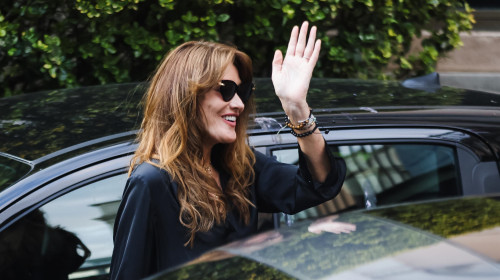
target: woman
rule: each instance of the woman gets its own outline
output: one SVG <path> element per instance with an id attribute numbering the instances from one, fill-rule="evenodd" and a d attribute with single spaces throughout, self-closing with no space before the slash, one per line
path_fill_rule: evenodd
<path id="1" fill-rule="evenodd" d="M 298 26 L 293 28 L 285 59 L 279 50 L 274 54 L 272 79 L 276 92 L 288 117 L 288 125 L 297 137 L 299 145 L 300 168 L 280 163 L 253 150 L 247 145 L 246 125 L 253 110 L 251 59 L 245 54 L 232 47 L 211 42 L 189 42 L 181 45 L 168 54 L 157 69 L 147 93 L 144 118 L 139 139 L 139 146 L 131 163 L 130 174 L 116 219 L 111 274 L 112 279 L 137 279 L 190 260 L 215 247 L 257 232 L 257 211 L 294 213 L 333 198 L 339 191 L 345 175 L 345 163 L 331 155 L 306 102 L 306 97 L 311 76 L 320 51 L 320 40 L 316 41 L 316 27 L 312 28 L 306 43 L 308 23 L 304 22 L 299 32 Z"/>

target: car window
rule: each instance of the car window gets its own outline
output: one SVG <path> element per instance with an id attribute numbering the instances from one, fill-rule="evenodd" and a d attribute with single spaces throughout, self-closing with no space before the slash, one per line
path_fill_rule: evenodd
<path id="1" fill-rule="evenodd" d="M 458 167 L 455 149 L 449 146 L 429 144 L 374 144 L 370 145 L 329 145 L 333 153 L 345 159 L 347 169 L 346 178 L 340 194 L 334 199 L 316 207 L 304 211 L 293 216 L 286 216 L 285 222 L 291 222 L 291 220 L 330 214 L 350 209 L 368 208 L 402 202 L 423 200 L 427 199 L 456 196 L 461 194 L 458 176 Z M 275 150 L 271 152 L 279 161 L 298 165 L 298 151 L 294 148 Z"/>
<path id="2" fill-rule="evenodd" d="M 109 272 L 109 267 L 113 246 L 112 234 L 114 221 L 122 195 L 127 177 L 126 174 L 120 174 L 82 186 L 47 203 L 24 217 L 1 233 L 4 237 L 14 238 L 16 242 L 11 244 L 12 250 L 18 253 L 12 258 L 12 266 L 16 263 L 23 263 L 24 269 L 23 273 L 30 273 L 25 279 L 60 279 L 62 273 L 72 279 L 107 279 Z M 19 271 L 13 268 L 8 271 Z M 26 263 L 32 264 L 28 267 Z"/>
<path id="3" fill-rule="evenodd" d="M 2 191 L 8 187 L 27 174 L 31 170 L 31 166 L 23 162 L 6 157 L 0 155 L 0 191 Z"/>

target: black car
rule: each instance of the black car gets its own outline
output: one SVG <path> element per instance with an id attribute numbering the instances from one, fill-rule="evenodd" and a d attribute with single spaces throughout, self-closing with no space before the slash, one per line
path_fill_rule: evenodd
<path id="1" fill-rule="evenodd" d="M 127 176 L 128 165 L 136 145 L 134 139 L 141 120 L 140 104 L 146 84 L 121 84 L 35 93 L 0 99 L 0 270 L 3 275 L 14 275 L 14 279 L 33 278 L 33 273 L 49 275 L 54 280 L 57 273 L 70 274 L 70 278 L 103 279 L 107 277 L 112 249 L 112 227 Z M 313 79 L 307 99 L 331 150 L 346 160 L 348 172 L 341 194 L 331 201 L 293 216 L 261 213 L 262 229 L 279 226 L 278 219 L 289 225 L 301 219 L 327 215 L 360 208 L 371 208 L 395 203 L 500 192 L 500 95 L 437 86 L 413 80 L 405 83 L 355 80 Z M 282 126 L 285 117 L 269 79 L 256 79 L 257 116 L 249 128 L 249 142 L 255 149 L 284 162 L 298 163 L 296 139 Z"/>
<path id="2" fill-rule="evenodd" d="M 305 220 L 288 227 L 261 233 L 249 238 L 235 242 L 208 252 L 188 264 L 151 276 L 148 280 L 199 279 L 326 279 L 332 280 L 419 279 L 433 280 L 454 279 L 494 280 L 500 278 L 500 195 L 480 197 L 465 197 L 404 204 L 396 206 L 381 207 L 373 210 L 352 211 L 315 220 Z"/>

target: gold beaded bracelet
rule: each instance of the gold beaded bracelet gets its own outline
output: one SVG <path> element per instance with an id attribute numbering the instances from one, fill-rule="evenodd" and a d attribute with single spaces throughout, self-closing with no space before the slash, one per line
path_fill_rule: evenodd
<path id="1" fill-rule="evenodd" d="M 292 124 L 288 116 L 285 117 L 285 126 L 296 130 L 306 130 L 313 126 L 316 122 L 316 118 L 315 117 L 312 113 L 312 110 L 310 110 L 310 112 L 309 117 L 305 120 L 301 121 L 296 125 Z"/>

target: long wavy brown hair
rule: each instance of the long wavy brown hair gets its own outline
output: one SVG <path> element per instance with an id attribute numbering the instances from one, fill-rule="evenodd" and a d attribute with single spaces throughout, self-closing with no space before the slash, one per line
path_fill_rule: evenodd
<path id="1" fill-rule="evenodd" d="M 129 175 L 139 163 L 147 162 L 166 170 L 174 181 L 178 184 L 178 200 L 180 204 L 179 220 L 190 232 L 189 240 L 183 245 L 193 244 L 196 233 L 209 231 L 214 225 L 223 223 L 229 211 L 236 209 L 243 222 L 249 223 L 250 212 L 249 208 L 253 206 L 249 198 L 249 187 L 253 182 L 255 157 L 247 143 L 248 139 L 246 131 L 250 115 L 255 112 L 253 97 L 245 103 L 245 108 L 237 120 L 236 131 L 236 142 L 229 144 L 217 144 L 211 154 L 217 153 L 219 160 L 215 165 L 230 176 L 223 193 L 212 177 L 206 171 L 202 163 L 203 117 L 200 104 L 201 96 L 218 85 L 226 68 L 232 63 L 237 69 L 242 82 L 252 81 L 252 60 L 244 53 L 231 46 L 211 42 L 195 41 L 182 44 L 166 55 L 160 64 L 151 80 L 145 99 L 144 117 L 138 137 L 139 145 L 131 162 Z"/>

